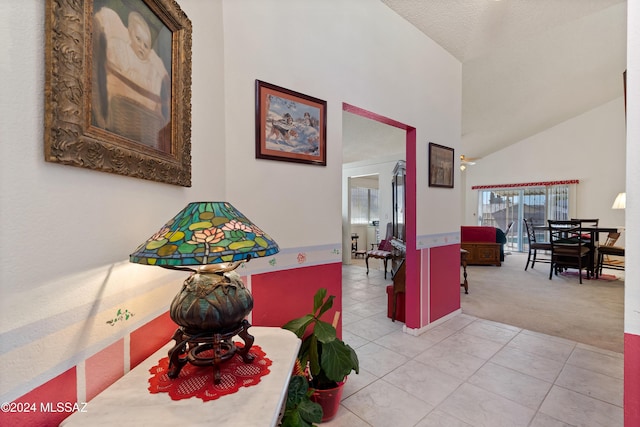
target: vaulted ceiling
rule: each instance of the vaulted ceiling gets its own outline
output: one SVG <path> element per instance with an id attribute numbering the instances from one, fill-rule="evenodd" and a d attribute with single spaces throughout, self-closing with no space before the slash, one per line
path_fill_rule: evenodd
<path id="1" fill-rule="evenodd" d="M 626 68 L 626 0 L 380 0 L 462 62 L 462 142 L 460 152 L 469 157 L 482 157 L 572 118 L 623 95 L 623 72 Z"/>

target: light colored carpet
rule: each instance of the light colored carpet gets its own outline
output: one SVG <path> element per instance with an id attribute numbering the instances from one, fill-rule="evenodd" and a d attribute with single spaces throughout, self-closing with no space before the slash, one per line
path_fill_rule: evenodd
<path id="1" fill-rule="evenodd" d="M 489 266 L 471 266 L 467 267 L 469 286 L 468 296 L 461 290 L 461 305 L 463 313 L 486 319 L 508 324 L 621 353 L 623 352 L 624 310 L 624 271 L 604 270 L 607 275 L 605 280 L 587 280 L 583 277 L 583 284 L 579 284 L 578 275 L 571 274 L 554 276 L 549 280 L 549 264 L 537 263 L 534 269 L 524 271 L 527 255 L 522 253 L 515 252 L 507 256 L 501 267 Z M 619 280 L 611 280 L 613 276 Z"/>
<path id="2" fill-rule="evenodd" d="M 537 263 L 535 267 L 524 271 L 527 255 L 513 251 L 500 266 L 468 266 L 469 294 L 465 294 L 461 286 L 461 305 L 463 313 L 489 320 L 495 321 L 621 353 L 623 352 L 624 309 L 624 271 L 605 270 L 605 280 L 586 280 L 580 285 L 577 275 L 570 271 L 564 275 L 555 276 L 549 281 L 549 264 Z M 380 260 L 370 259 L 370 269 L 383 270 L 383 265 Z M 352 259 L 352 264 L 365 267 L 364 259 Z M 391 277 L 388 273 L 387 279 L 391 282 Z"/>

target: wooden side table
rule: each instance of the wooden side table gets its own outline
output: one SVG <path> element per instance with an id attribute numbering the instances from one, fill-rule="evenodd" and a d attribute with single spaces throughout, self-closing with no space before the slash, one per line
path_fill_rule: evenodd
<path id="1" fill-rule="evenodd" d="M 460 253 L 461 259 L 460 261 L 463 268 L 463 273 L 464 281 L 461 285 L 465 290 L 465 294 L 468 294 L 468 290 L 467 271 L 467 263 L 468 251 L 464 249 L 460 249 Z"/>

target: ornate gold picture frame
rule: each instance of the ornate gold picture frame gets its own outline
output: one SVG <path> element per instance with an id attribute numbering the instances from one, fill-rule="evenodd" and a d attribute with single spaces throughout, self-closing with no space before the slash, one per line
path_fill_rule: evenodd
<path id="1" fill-rule="evenodd" d="M 45 118 L 44 141 L 46 161 L 59 163 L 183 186 L 191 186 L 191 60 L 192 28 L 190 20 L 174 0 L 46 0 L 45 29 Z"/>

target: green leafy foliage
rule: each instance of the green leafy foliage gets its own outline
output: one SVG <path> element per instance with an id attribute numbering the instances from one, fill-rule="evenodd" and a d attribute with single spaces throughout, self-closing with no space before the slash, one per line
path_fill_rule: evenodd
<path id="1" fill-rule="evenodd" d="M 328 389 L 334 387 L 353 371 L 359 374 L 359 363 L 356 352 L 347 344 L 337 338 L 336 329 L 330 324 L 319 318 L 333 307 L 334 296 L 327 297 L 327 290 L 321 287 L 314 296 L 313 312 L 291 321 L 282 327 L 293 332 L 303 340 L 298 355 L 298 359 L 303 367 L 308 365 L 312 377 L 309 382 L 315 389 Z"/>
<path id="2" fill-rule="evenodd" d="M 314 425 L 313 423 L 320 423 L 322 419 L 323 413 L 321 406 L 317 403 L 310 401 L 311 390 L 310 392 L 306 377 L 299 375 L 294 375 L 290 380 L 285 409 L 280 427 L 310 427 Z"/>

